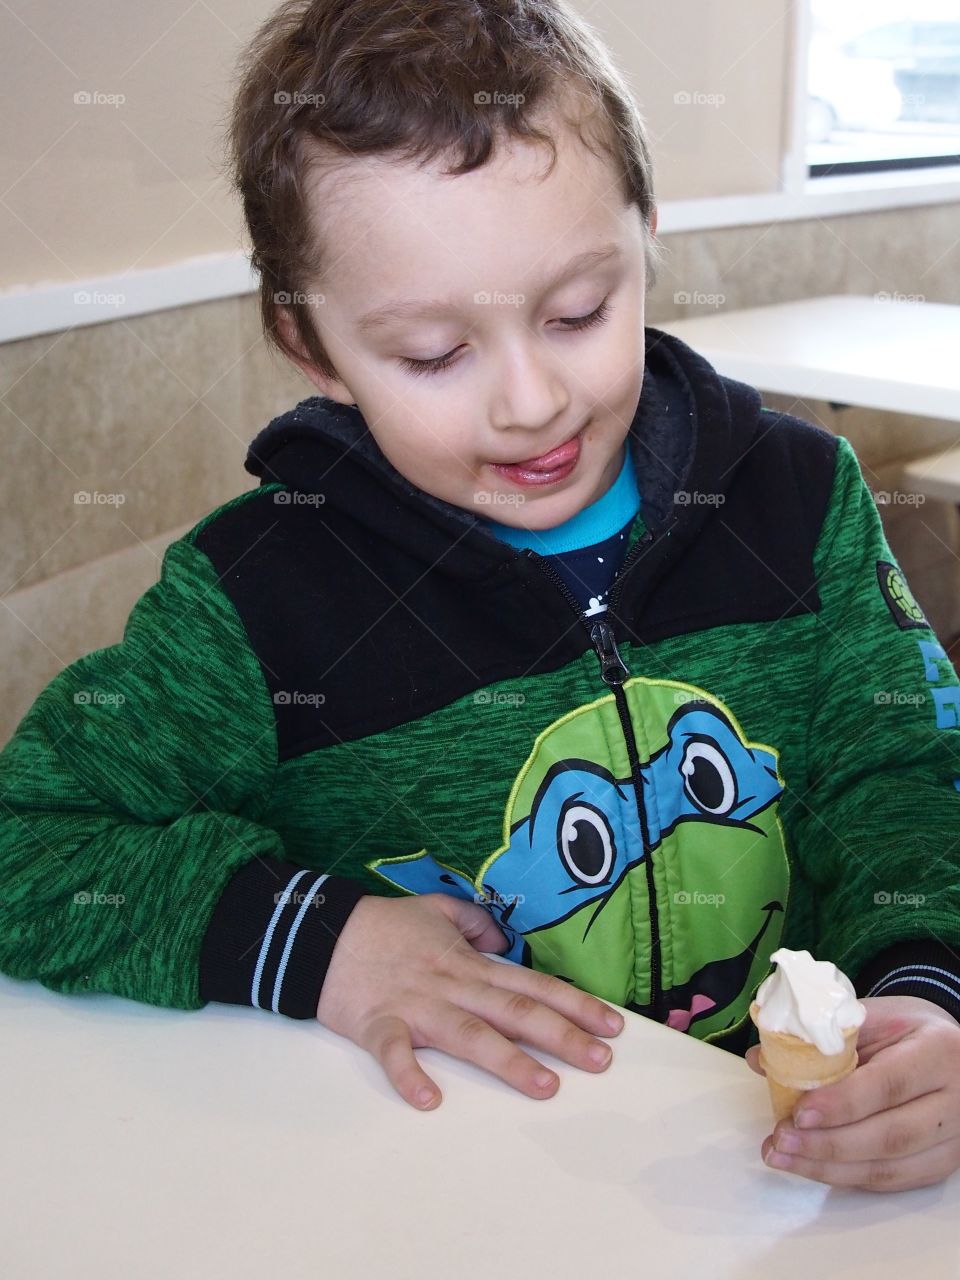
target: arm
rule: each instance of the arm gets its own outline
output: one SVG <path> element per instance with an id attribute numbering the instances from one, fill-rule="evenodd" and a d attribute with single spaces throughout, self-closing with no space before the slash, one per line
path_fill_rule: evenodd
<path id="1" fill-rule="evenodd" d="M 832 1185 L 887 1191 L 931 1185 L 960 1168 L 960 1090 L 956 1070 L 960 1040 L 960 703 L 957 676 L 903 585 L 851 447 L 841 438 L 831 501 L 817 550 L 818 585 L 821 601 L 808 747 L 808 788 L 795 804 L 788 831 L 797 861 L 817 892 L 814 919 L 802 924 L 812 950 L 850 973 L 868 1011 L 858 1039 L 859 1068 L 843 1080 L 804 1093 L 791 1119 L 779 1121 L 760 1149 L 767 1165 Z M 759 1070 L 756 1046 L 746 1057 Z"/>
<path id="2" fill-rule="evenodd" d="M 56 676 L 38 697 L 0 756 L 0 970 L 60 992 L 106 992 L 161 1006 L 194 1009 L 209 1000 L 255 1005 L 294 1017 L 314 1018 L 327 963 L 340 929 L 364 890 L 356 881 L 320 875 L 286 860 L 281 836 L 259 820 L 267 805 L 277 764 L 273 708 L 265 680 L 232 605 L 221 589 L 213 567 L 187 536 L 166 549 L 160 581 L 140 598 L 129 616 L 121 643 L 84 656 Z"/>
<path id="3" fill-rule="evenodd" d="M 796 805 L 792 833 L 796 856 L 818 895 L 816 950 L 856 977 L 857 994 L 919 995 L 960 1017 L 960 692 L 956 674 L 903 584 L 851 446 L 840 438 L 832 497 L 816 554 L 821 603 L 813 705 L 808 738 L 809 788 Z"/>

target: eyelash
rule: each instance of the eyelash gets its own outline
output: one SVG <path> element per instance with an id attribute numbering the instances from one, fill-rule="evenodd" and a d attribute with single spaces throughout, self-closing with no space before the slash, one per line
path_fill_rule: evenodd
<path id="1" fill-rule="evenodd" d="M 560 320 L 567 331 L 582 331 L 604 323 L 608 319 L 611 309 L 607 296 L 594 311 L 586 316 L 573 319 Z M 412 373 L 417 374 L 439 373 L 455 362 L 455 353 L 433 360 L 423 361 L 405 357 L 401 357 L 401 364 Z"/>

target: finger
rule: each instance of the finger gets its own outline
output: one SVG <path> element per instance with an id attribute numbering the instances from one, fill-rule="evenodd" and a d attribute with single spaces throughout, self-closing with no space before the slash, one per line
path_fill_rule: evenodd
<path id="1" fill-rule="evenodd" d="M 934 1184 L 950 1176 L 960 1165 L 960 1140 L 951 1139 L 928 1149 L 902 1158 L 847 1162 L 826 1162 L 783 1155 L 768 1147 L 764 1158 L 769 1167 L 782 1169 L 807 1178 L 839 1187 L 850 1187 L 878 1191 L 906 1190 Z"/>
<path id="2" fill-rule="evenodd" d="M 930 1092 L 939 1085 L 931 1073 L 931 1062 L 916 1039 L 905 1039 L 887 1047 L 836 1084 L 822 1086 L 804 1094 L 795 1108 L 793 1119 L 797 1128 L 806 1129 L 840 1126 L 857 1122 L 877 1113 L 900 1107 L 913 1099 Z"/>
<path id="3" fill-rule="evenodd" d="M 443 893 L 424 895 L 424 900 L 430 899 L 456 927 L 466 941 L 477 951 L 501 954 L 509 948 L 509 943 L 505 935 L 496 923 L 488 910 L 478 904 Z"/>
<path id="4" fill-rule="evenodd" d="M 952 1115 L 947 1094 L 942 1090 L 937 1090 L 889 1111 L 884 1111 L 852 1124 L 822 1129 L 797 1129 L 787 1121 L 779 1122 L 771 1136 L 773 1149 L 781 1153 L 827 1163 L 867 1161 L 881 1159 L 891 1160 L 914 1154 L 947 1140 L 960 1139 L 960 1117 Z"/>
<path id="5" fill-rule="evenodd" d="M 750 1068 L 759 1075 L 765 1077 L 765 1072 L 759 1063 L 760 1046 L 753 1046 L 746 1051 L 745 1059 Z"/>
<path id="6" fill-rule="evenodd" d="M 485 1069 L 519 1091 L 533 1098 L 544 1098 L 552 1095 L 559 1086 L 559 1077 L 520 1048 L 480 1017 L 450 1002 L 435 1002 L 419 1019 L 418 1027 L 426 1043 Z"/>
<path id="7" fill-rule="evenodd" d="M 488 982 L 471 982 L 459 986 L 456 999 L 457 1005 L 481 1018 L 501 1034 L 512 1040 L 520 1040 L 582 1069 L 594 1072 L 605 1070 L 612 1060 L 612 1051 L 609 1045 L 593 1036 L 560 1013 L 525 992 L 493 986 Z"/>
<path id="8" fill-rule="evenodd" d="M 437 1086 L 423 1070 L 414 1053 L 410 1029 L 402 1019 L 392 1015 L 383 1015 L 372 1020 L 365 1030 L 362 1047 L 372 1054 L 381 1064 L 391 1084 L 405 1101 L 420 1110 L 432 1109 L 441 1103 L 442 1096 Z"/>
<path id="9" fill-rule="evenodd" d="M 624 1016 L 601 1000 L 552 975 L 531 969 L 523 965 L 503 965 L 490 961 L 484 971 L 487 982 L 493 986 L 524 994 L 539 1003 L 550 1007 L 567 1019 L 595 1035 L 608 1037 L 619 1034 L 624 1025 Z"/>

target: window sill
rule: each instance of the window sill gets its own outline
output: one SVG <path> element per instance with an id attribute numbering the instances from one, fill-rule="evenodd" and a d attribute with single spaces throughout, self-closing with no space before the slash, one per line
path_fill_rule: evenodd
<path id="1" fill-rule="evenodd" d="M 908 170 L 807 179 L 799 190 L 674 201 L 667 201 L 659 206 L 658 235 L 690 231 L 806 219 L 942 203 L 960 202 L 960 165 L 926 170 Z"/>

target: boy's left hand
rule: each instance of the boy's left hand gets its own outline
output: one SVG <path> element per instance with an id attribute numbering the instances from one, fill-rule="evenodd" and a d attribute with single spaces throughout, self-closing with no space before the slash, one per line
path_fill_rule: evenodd
<path id="1" fill-rule="evenodd" d="M 949 1013 L 925 999 L 903 996 L 863 998 L 868 1013 L 858 1037 L 859 1066 L 844 1081 L 806 1092 L 795 1107 L 793 1121 L 782 1120 L 765 1140 L 760 1151 L 765 1163 L 826 1184 L 882 1191 L 904 1190 L 939 1183 L 960 1167 L 960 1024 Z M 747 1050 L 747 1063 L 759 1074 L 764 1074 L 756 1062 L 760 1046 Z"/>

